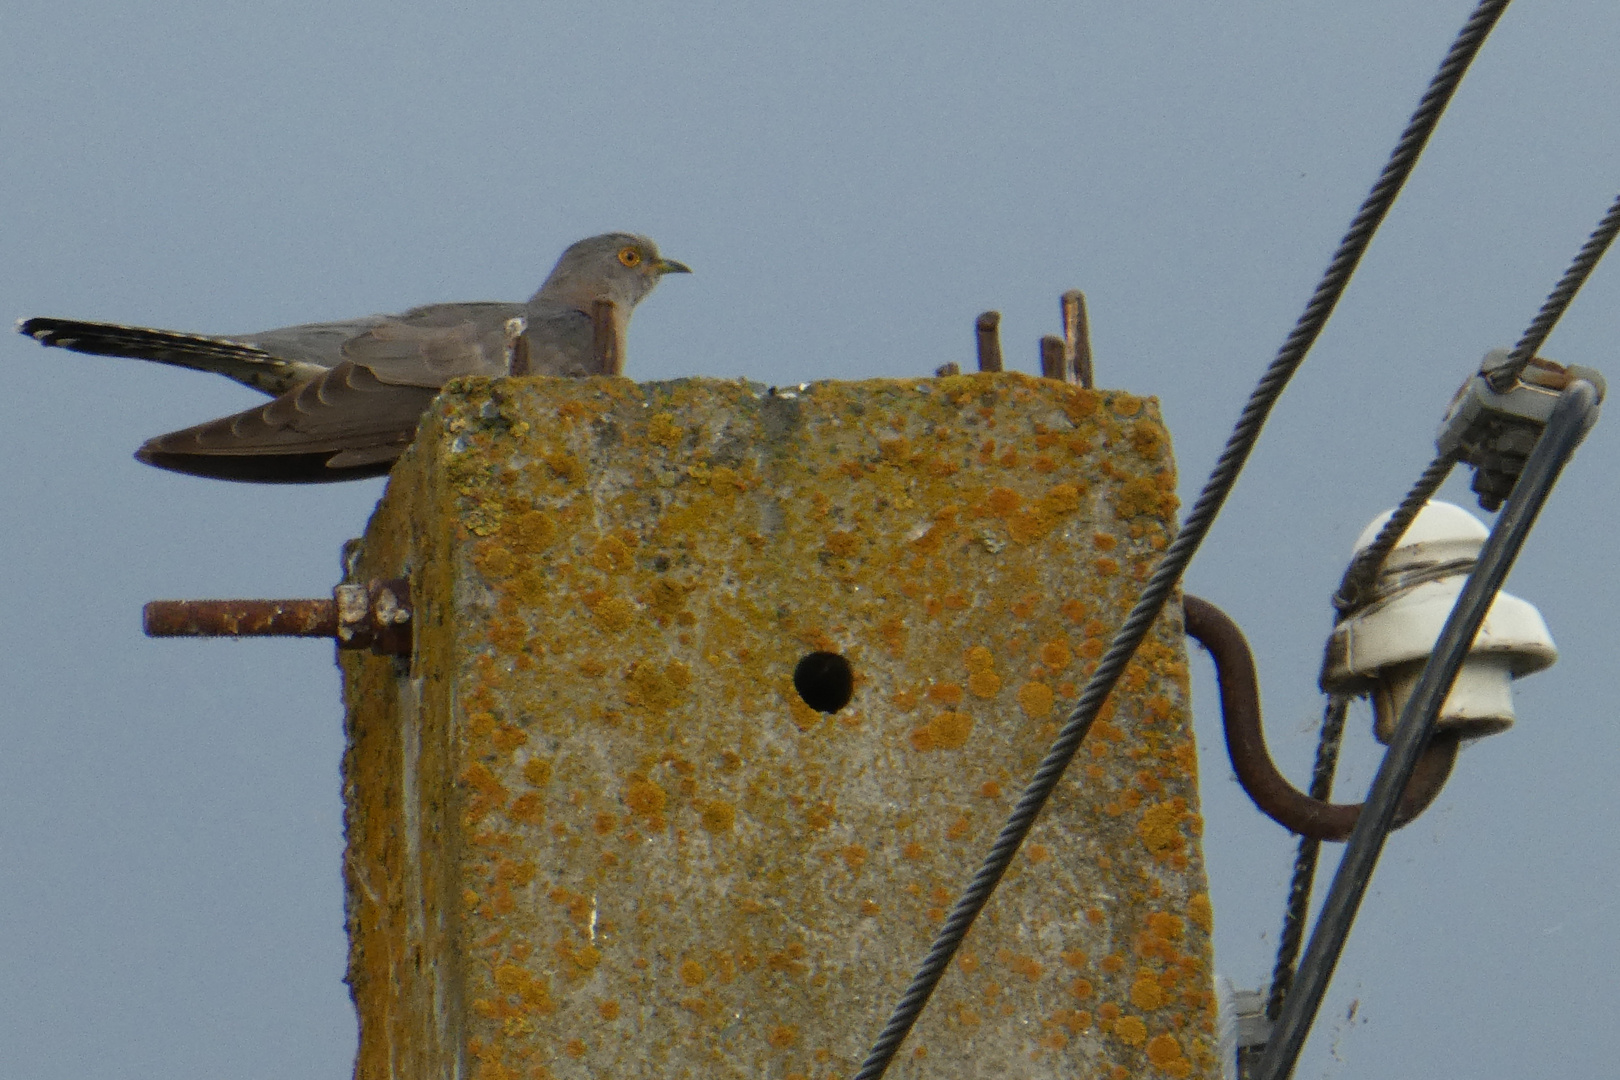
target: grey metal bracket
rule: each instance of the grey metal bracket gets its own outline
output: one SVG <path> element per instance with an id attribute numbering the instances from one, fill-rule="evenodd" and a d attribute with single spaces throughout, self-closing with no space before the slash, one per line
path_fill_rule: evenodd
<path id="1" fill-rule="evenodd" d="M 1512 351 L 1498 348 L 1486 353 L 1478 372 L 1464 383 L 1450 405 L 1436 440 L 1439 452 L 1471 465 L 1476 470 L 1472 486 L 1483 509 L 1495 513 L 1511 491 L 1561 394 L 1575 378 L 1592 383 L 1601 402 L 1607 387 L 1599 372 L 1578 366 L 1564 366 L 1539 357 L 1529 360 L 1518 379 L 1501 392 L 1492 389 L 1492 381 L 1506 368 Z"/>

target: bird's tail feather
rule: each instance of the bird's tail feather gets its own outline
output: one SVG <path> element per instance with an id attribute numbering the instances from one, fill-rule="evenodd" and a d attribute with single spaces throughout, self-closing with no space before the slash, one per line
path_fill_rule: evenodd
<path id="1" fill-rule="evenodd" d="M 220 374 L 271 395 L 278 395 L 324 370 L 317 366 L 278 358 L 256 346 L 236 340 L 114 324 L 54 318 L 33 318 L 18 321 L 17 330 L 44 344 L 83 353 L 134 358 Z"/>

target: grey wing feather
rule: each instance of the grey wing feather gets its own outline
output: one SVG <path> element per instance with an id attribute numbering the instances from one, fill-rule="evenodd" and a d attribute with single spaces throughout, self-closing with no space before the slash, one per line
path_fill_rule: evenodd
<path id="1" fill-rule="evenodd" d="M 135 456 L 147 464 L 193 475 L 258 482 L 314 482 L 344 480 L 384 474 L 414 436 L 419 419 L 436 394 L 432 388 L 384 383 L 365 367 L 346 361 L 264 406 L 147 440 Z"/>
<path id="2" fill-rule="evenodd" d="M 429 304 L 412 308 L 399 315 L 387 317 L 391 320 L 425 328 L 448 328 L 472 322 L 481 326 L 502 326 L 507 318 L 524 314 L 526 305 L 518 303 L 485 301 Z"/>
<path id="3" fill-rule="evenodd" d="M 233 336 L 235 340 L 246 342 L 276 356 L 324 368 L 334 367 L 342 361 L 343 344 L 391 317 L 379 314 L 339 321 L 304 324 Z"/>
<path id="4" fill-rule="evenodd" d="M 454 377 L 469 375 L 501 375 L 507 372 L 506 320 L 524 313 L 523 304 L 478 303 L 433 305 L 410 310 L 401 316 L 385 319 L 344 343 L 342 351 L 343 358 L 370 370 L 380 382 L 396 385 L 438 388 Z"/>

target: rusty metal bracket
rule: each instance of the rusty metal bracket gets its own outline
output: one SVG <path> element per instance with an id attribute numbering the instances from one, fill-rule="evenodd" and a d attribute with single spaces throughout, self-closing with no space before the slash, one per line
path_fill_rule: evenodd
<path id="1" fill-rule="evenodd" d="M 375 579 L 366 584 L 341 584 L 334 589 L 332 599 L 151 601 L 143 609 L 143 628 L 148 637 L 327 637 L 335 639 L 339 649 L 368 649 L 379 655 L 409 656 L 412 645 L 411 621 L 413 616 L 409 579 Z"/>
<path id="2" fill-rule="evenodd" d="M 1188 594 L 1184 598 L 1185 632 L 1206 648 L 1214 662 L 1220 691 L 1224 730 L 1230 761 L 1241 785 L 1260 810 L 1292 832 L 1319 840 L 1342 841 L 1349 837 L 1364 804 L 1338 804 L 1315 799 L 1294 787 L 1275 766 L 1264 738 L 1256 667 L 1245 637 L 1234 621 L 1212 603 Z M 1436 734 L 1425 748 L 1400 802 L 1394 823 L 1397 828 L 1413 820 L 1431 805 L 1451 773 L 1460 743 L 1454 735 Z"/>

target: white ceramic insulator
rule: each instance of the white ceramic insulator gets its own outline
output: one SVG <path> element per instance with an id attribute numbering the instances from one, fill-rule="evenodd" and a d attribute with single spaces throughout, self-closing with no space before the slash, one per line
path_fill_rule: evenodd
<path id="1" fill-rule="evenodd" d="M 1372 694 L 1379 737 L 1387 739 L 1466 581 L 1467 569 L 1391 590 L 1400 577 L 1476 557 L 1489 531 L 1467 511 L 1450 503 L 1431 501 L 1413 522 L 1386 561 L 1378 582 L 1383 597 L 1339 623 L 1329 641 L 1321 683 L 1329 691 Z M 1468 738 L 1503 731 L 1514 722 L 1510 681 L 1552 665 L 1557 659 L 1557 649 L 1539 612 L 1530 602 L 1499 592 L 1474 641 L 1473 646 L 1440 713 L 1438 724 Z M 1368 526 L 1356 543 L 1357 553 L 1370 545 L 1389 516 L 1387 512 Z"/>

